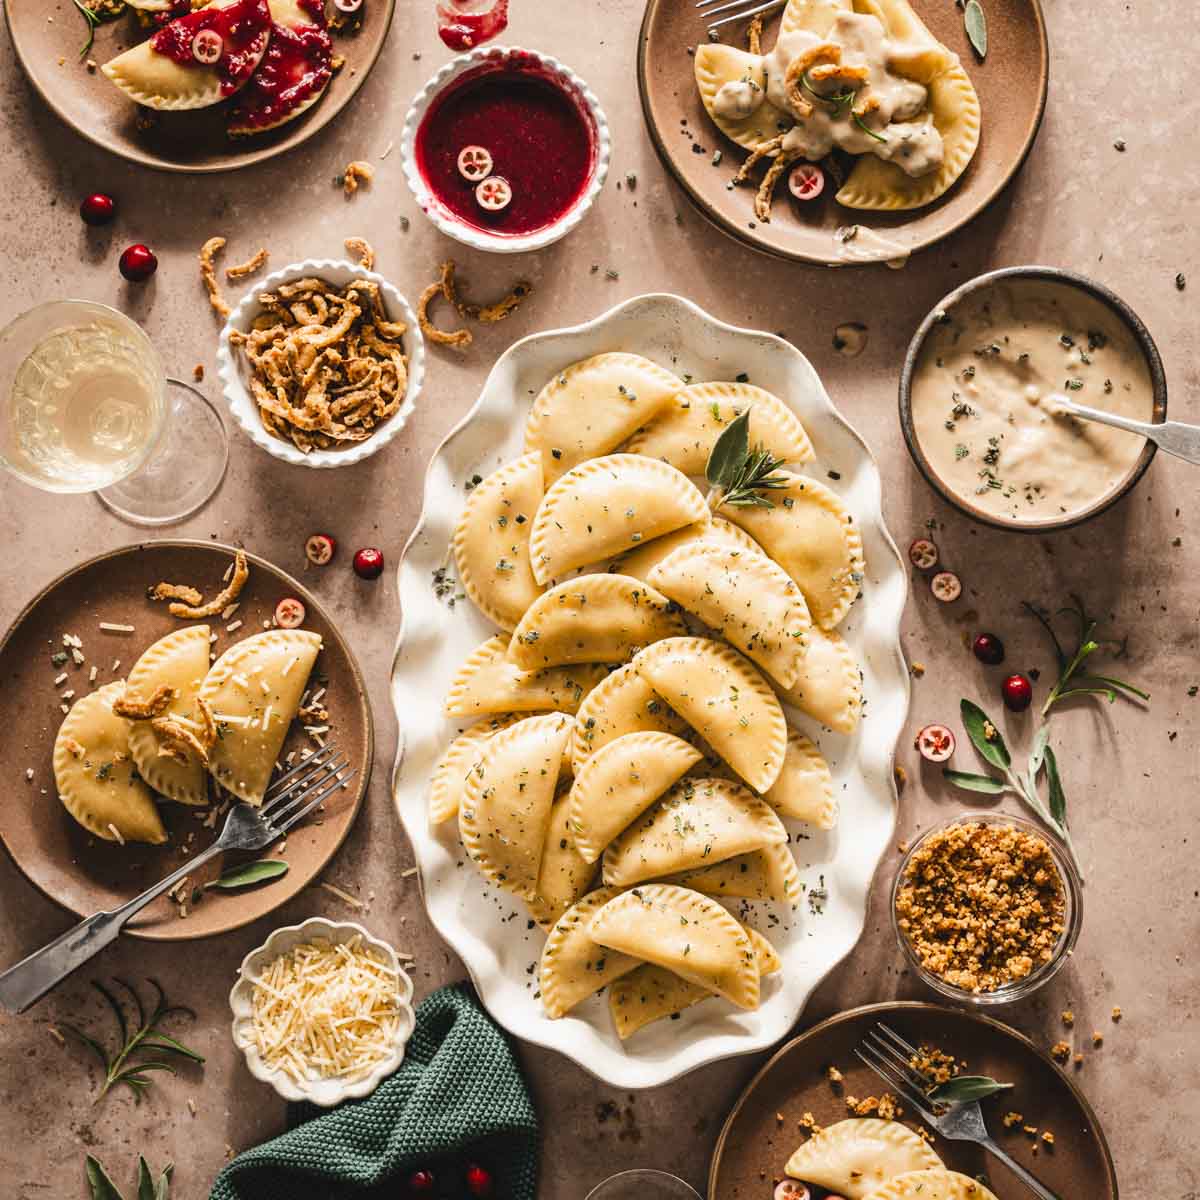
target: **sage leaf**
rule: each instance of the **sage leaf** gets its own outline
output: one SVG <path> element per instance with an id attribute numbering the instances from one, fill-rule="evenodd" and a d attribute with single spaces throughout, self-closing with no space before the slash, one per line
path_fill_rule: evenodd
<path id="1" fill-rule="evenodd" d="M 157 1200 L 155 1184 L 148 1164 L 143 1156 L 139 1154 L 138 1167 L 138 1187 L 137 1200 Z"/>
<path id="2" fill-rule="evenodd" d="M 750 408 L 748 407 L 728 425 L 715 442 L 706 467 L 706 480 L 712 488 L 727 488 L 749 455 L 749 430 Z"/>
<path id="3" fill-rule="evenodd" d="M 169 1200 L 169 1194 L 170 1182 L 173 1171 L 173 1164 L 168 1163 L 162 1172 L 157 1184 L 154 1200 Z"/>
<path id="4" fill-rule="evenodd" d="M 1011 1083 L 1000 1082 L 988 1076 L 958 1076 L 942 1083 L 933 1088 L 928 1094 L 931 1100 L 942 1103 L 964 1103 L 978 1100 L 1012 1087 Z"/>
<path id="5" fill-rule="evenodd" d="M 233 890 L 249 886 L 280 877 L 288 872 L 289 865 L 286 861 L 266 859 L 252 862 L 225 872 L 217 879 L 210 882 L 206 887 Z"/>
<path id="6" fill-rule="evenodd" d="M 1049 733 L 1049 725 L 1043 724 L 1037 732 L 1030 753 L 1028 771 L 1031 786 L 1036 786 L 1036 781 L 1042 766 L 1048 743 Z"/>
<path id="7" fill-rule="evenodd" d="M 1051 747 L 1047 746 L 1045 750 L 1045 762 L 1047 778 L 1049 789 L 1049 807 L 1051 815 L 1056 823 L 1065 830 L 1066 824 L 1066 801 L 1060 778 L 1055 755 Z"/>
<path id="8" fill-rule="evenodd" d="M 91 1200 L 123 1200 L 120 1192 L 112 1182 L 105 1170 L 98 1160 L 89 1154 L 85 1161 L 85 1172 L 91 1192 Z"/>
<path id="9" fill-rule="evenodd" d="M 984 11 L 978 0 L 967 0 L 964 12 L 964 24 L 968 38 L 980 59 L 984 59 L 987 53 L 988 43 L 987 25 Z"/>
<path id="10" fill-rule="evenodd" d="M 1009 770 L 1011 758 L 1007 747 L 998 729 L 980 708 L 969 700 L 963 699 L 960 705 L 961 717 L 968 734 L 973 744 L 982 757 L 992 765 L 1003 770 Z"/>
<path id="11" fill-rule="evenodd" d="M 1008 790 L 1008 786 L 1006 782 L 987 775 L 965 772 L 944 768 L 943 777 L 957 786 L 974 791 L 992 794 L 1001 794 Z"/>

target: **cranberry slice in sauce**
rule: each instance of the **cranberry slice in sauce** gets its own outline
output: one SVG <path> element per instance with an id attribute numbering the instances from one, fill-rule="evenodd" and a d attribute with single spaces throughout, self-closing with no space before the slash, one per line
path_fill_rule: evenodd
<path id="1" fill-rule="evenodd" d="M 240 94 L 229 116 L 227 131 L 234 136 L 257 133 L 275 128 L 297 117 L 321 97 L 332 78 L 332 41 L 327 31 L 322 0 L 297 0 L 297 4 L 311 20 L 291 27 L 273 23 L 268 49 L 258 69 Z"/>
<path id="2" fill-rule="evenodd" d="M 172 20 L 151 36 L 150 47 L 181 66 L 216 70 L 221 80 L 221 94 L 227 97 L 245 86 L 263 59 L 271 33 L 271 16 L 267 0 L 235 0 L 222 6 L 213 5 Z M 220 38 L 222 51 L 214 63 L 199 63 L 194 52 L 197 37 L 202 34 Z"/>
<path id="3" fill-rule="evenodd" d="M 535 60 L 515 53 L 461 75 L 436 96 L 418 129 L 415 141 L 415 163 L 437 205 L 461 224 L 502 236 L 522 236 L 550 227 L 574 207 L 585 193 L 596 166 L 596 135 L 594 125 L 581 100 Z M 458 168 L 458 150 L 467 145 L 487 146 L 493 157 L 492 172 L 510 184 L 513 201 L 500 209 L 483 209 L 476 200 L 475 183 L 463 177 Z"/>
<path id="4" fill-rule="evenodd" d="M 508 26 L 508 0 L 437 0 L 438 32 L 443 43 L 453 50 L 462 51 L 469 50 L 497 36 Z"/>

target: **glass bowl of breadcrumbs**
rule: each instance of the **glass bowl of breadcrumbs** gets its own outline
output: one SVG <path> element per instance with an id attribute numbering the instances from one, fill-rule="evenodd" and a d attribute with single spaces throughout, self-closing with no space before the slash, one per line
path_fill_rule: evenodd
<path id="1" fill-rule="evenodd" d="M 1025 998 L 1056 975 L 1073 951 L 1081 925 L 1081 881 L 1070 859 L 1053 838 L 1031 822 L 1011 815 L 967 814 L 929 830 L 908 848 L 897 872 L 892 895 L 893 922 L 898 942 L 913 969 L 929 987 L 949 998 L 976 1005 L 1004 1004 Z"/>

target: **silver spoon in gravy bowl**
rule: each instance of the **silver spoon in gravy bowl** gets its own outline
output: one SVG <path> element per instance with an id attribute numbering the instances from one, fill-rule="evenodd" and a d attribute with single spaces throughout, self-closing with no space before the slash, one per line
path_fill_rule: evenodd
<path id="1" fill-rule="evenodd" d="M 1164 451 L 1194 464 L 1200 465 L 1200 425 L 1193 425 L 1175 421 L 1166 421 L 1159 423 L 1144 422 L 1086 406 L 1056 394 L 1054 401 L 1054 410 L 1076 417 L 1097 422 L 1143 436 Z"/>

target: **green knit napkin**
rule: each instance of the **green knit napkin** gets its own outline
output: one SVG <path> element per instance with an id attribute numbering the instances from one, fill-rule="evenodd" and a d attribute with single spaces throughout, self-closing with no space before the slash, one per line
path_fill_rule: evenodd
<path id="1" fill-rule="evenodd" d="M 416 1024 L 401 1067 L 368 1097 L 324 1111 L 276 1138 L 240 1155 L 223 1169 L 213 1186 L 209 1200 L 358 1200 L 377 1195 L 404 1196 L 400 1185 L 410 1170 L 430 1167 L 437 1176 L 440 1162 L 460 1170 L 467 1160 L 478 1161 L 492 1173 L 495 1200 L 535 1200 L 537 1173 L 538 1119 L 514 1056 L 503 1034 L 482 1011 L 465 985 L 451 985 L 432 993 L 416 1008 Z"/>

